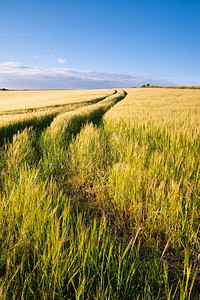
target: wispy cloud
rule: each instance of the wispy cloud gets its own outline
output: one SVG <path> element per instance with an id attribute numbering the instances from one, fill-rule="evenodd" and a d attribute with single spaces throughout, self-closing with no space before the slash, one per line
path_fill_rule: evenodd
<path id="1" fill-rule="evenodd" d="M 66 60 L 65 58 L 59 58 L 57 59 L 58 63 L 63 64 L 65 64 Z"/>
<path id="2" fill-rule="evenodd" d="M 88 71 L 77 71 L 65 68 L 35 68 L 27 67 L 22 65 L 17 62 L 6 62 L 4 63 L 0 63 L 0 88 L 3 87 L 17 89 L 29 88 L 30 89 L 70 89 L 93 88 L 122 88 L 136 86 L 140 86 L 145 83 L 149 82 L 153 85 L 168 85 L 173 84 L 167 80 L 156 80 L 158 79 L 143 76 L 115 73 L 98 72 Z"/>
<path id="3" fill-rule="evenodd" d="M 20 62 L 6 62 L 4 63 L 0 63 L 0 70 L 3 69 L 29 69 L 29 67 L 24 66 L 19 63 Z"/>

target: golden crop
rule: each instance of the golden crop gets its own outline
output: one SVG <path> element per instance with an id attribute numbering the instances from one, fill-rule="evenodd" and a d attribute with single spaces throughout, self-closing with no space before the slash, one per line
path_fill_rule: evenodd
<path id="1" fill-rule="evenodd" d="M 105 117 L 116 121 L 120 119 L 130 123 L 143 124 L 151 123 L 163 128 L 172 130 L 177 133 L 184 132 L 188 134 L 197 135 L 200 133 L 200 90 L 181 89 L 159 88 L 144 89 L 127 89 L 128 94 L 125 100 L 119 103 L 109 111 L 107 113 Z"/>
<path id="2" fill-rule="evenodd" d="M 39 90 L 33 91 L 0 91 L 0 113 L 5 112 L 9 112 L 13 111 L 22 110 L 22 111 L 32 109 L 43 108 L 52 106 L 69 104 L 73 103 L 78 102 L 88 101 L 98 97 L 105 97 L 108 95 L 113 93 L 115 91 L 111 90 L 100 89 L 98 90 L 43 90 L 37 91 Z"/>

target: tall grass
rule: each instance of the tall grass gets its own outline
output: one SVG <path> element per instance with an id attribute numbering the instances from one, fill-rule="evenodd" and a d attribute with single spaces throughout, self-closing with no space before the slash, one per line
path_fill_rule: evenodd
<path id="1" fill-rule="evenodd" d="M 122 91 L 96 104 L 58 115 L 48 128 L 39 136 L 34 129 L 27 129 L 14 137 L 12 142 L 1 151 L 1 162 L 0 229 L 1 233 L 0 292 L 2 299 L 199 299 L 199 232 L 200 166 L 198 124 L 193 122 L 192 118 L 199 114 L 197 98 L 194 112 L 192 98 L 195 94 L 187 94 L 186 98 L 175 90 L 162 90 L 158 92 L 135 89 L 127 95 Z M 171 99 L 180 98 L 179 112 L 171 113 L 177 106 Z M 191 123 L 184 122 L 185 114 L 190 116 Z M 149 97 L 153 99 L 149 107 Z M 186 113 L 181 114 L 181 106 Z M 135 109 L 141 105 L 143 110 Z"/>
<path id="2" fill-rule="evenodd" d="M 116 103 L 124 98 L 126 94 L 124 91 L 120 91 L 113 95 L 106 98 L 102 101 L 96 104 L 86 107 L 81 108 L 74 111 L 61 114 L 52 122 L 50 127 L 45 131 L 42 138 L 43 160 L 43 166 L 47 176 L 47 173 L 49 177 L 51 173 L 60 173 L 60 164 L 63 159 L 65 160 L 65 151 L 72 137 L 76 135 L 81 129 L 83 125 L 89 122 L 99 123 L 104 113 L 108 110 Z"/>

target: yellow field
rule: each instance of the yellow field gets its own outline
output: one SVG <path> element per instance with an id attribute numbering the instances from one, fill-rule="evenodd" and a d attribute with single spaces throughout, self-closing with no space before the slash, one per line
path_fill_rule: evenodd
<path id="1" fill-rule="evenodd" d="M 111 110 L 107 112 L 106 117 L 114 120 L 121 119 L 128 122 L 134 122 L 138 124 L 146 124 L 150 122 L 162 128 L 174 129 L 176 133 L 183 132 L 194 135 L 200 134 L 200 90 L 180 89 L 161 88 L 163 89 L 154 88 L 150 89 L 126 89 L 128 94 L 126 98 L 115 106 Z"/>
<path id="2" fill-rule="evenodd" d="M 58 90 L 30 91 L 0 91 L 0 144 L 2 144 L 4 140 L 12 137 L 12 135 L 27 127 L 37 126 L 44 126 L 44 122 L 50 123 L 56 115 L 95 103 L 116 92 L 114 90 L 109 89 L 105 90 Z"/>
<path id="3" fill-rule="evenodd" d="M 110 90 L 106 89 L 100 89 L 98 90 L 52 90 L 30 91 L 0 91 L 0 113 L 4 112 L 12 112 L 10 111 L 33 109 L 44 108 L 47 106 L 63 105 L 71 103 L 78 102 L 88 101 L 94 99 L 98 97 L 103 97 L 113 93 L 115 91 L 111 89 Z"/>

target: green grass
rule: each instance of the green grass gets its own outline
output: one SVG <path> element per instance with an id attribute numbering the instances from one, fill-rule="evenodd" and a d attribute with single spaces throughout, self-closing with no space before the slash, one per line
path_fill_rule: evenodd
<path id="1" fill-rule="evenodd" d="M 1 299 L 180 299 L 199 299 L 199 261 L 200 159 L 200 142 L 198 134 L 193 135 L 184 131 L 180 134 L 176 129 L 150 121 L 134 121 L 130 107 L 125 103 L 131 99 L 122 91 L 96 104 L 58 115 L 47 129 L 45 126 L 39 136 L 35 129 L 27 129 L 14 137 L 12 142 L 1 148 L 0 215 L 0 250 L 1 254 L 0 267 L 0 291 Z"/>

